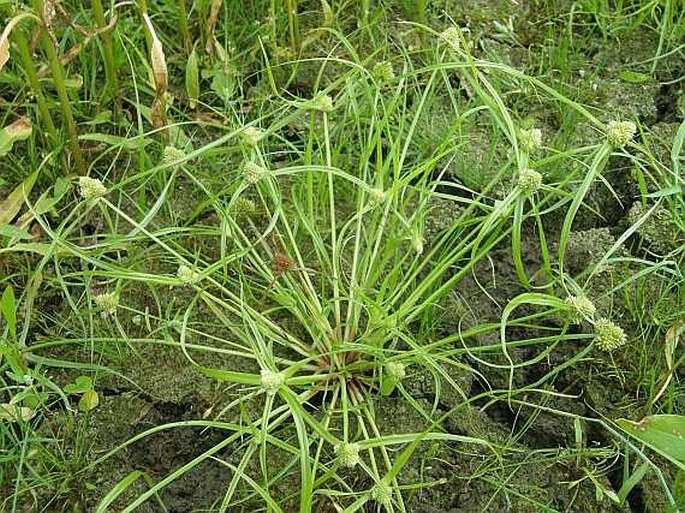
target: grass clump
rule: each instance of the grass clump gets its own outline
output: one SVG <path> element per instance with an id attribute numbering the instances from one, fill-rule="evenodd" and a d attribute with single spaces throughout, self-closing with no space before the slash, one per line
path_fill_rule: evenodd
<path id="1" fill-rule="evenodd" d="M 0 165 L 15 169 L 3 186 L 0 234 L 1 303 L 0 488 L 7 511 L 64 509 L 107 510 L 409 511 L 454 508 L 612 511 L 634 502 L 652 478 L 666 507 L 676 512 L 683 501 L 677 484 L 683 463 L 672 446 L 641 438 L 626 418 L 658 426 L 682 414 L 683 257 L 678 228 L 683 225 L 681 154 L 685 134 L 681 119 L 665 158 L 652 152 L 646 120 L 591 106 L 562 55 L 544 60 L 551 38 L 563 38 L 558 51 L 578 51 L 576 38 L 601 32 L 608 42 L 642 26 L 658 35 L 654 61 L 678 55 L 680 7 L 653 2 L 644 10 L 622 7 L 623 18 L 595 2 L 569 13 L 545 4 L 509 15 L 509 7 L 478 7 L 465 19 L 463 7 L 387 4 L 302 6 L 259 1 L 240 9 L 231 2 L 112 5 L 75 3 L 51 18 L 49 9 L 6 7 L 13 38 L 2 33 L 0 51 L 8 52 L 2 104 L 32 126 L 7 143 Z M 522 31 L 520 19 L 544 20 L 550 34 Z M 516 61 L 520 48 L 529 48 L 535 57 Z"/>

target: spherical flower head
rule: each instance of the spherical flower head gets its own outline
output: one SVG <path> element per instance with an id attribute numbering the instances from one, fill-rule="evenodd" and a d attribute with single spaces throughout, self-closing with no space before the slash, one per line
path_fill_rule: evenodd
<path id="1" fill-rule="evenodd" d="M 285 376 L 281 373 L 270 371 L 272 370 L 264 369 L 261 372 L 261 385 L 268 395 L 275 395 L 283 384 L 285 383 Z"/>
<path id="2" fill-rule="evenodd" d="M 404 379 L 406 375 L 406 371 L 405 367 L 402 363 L 398 362 L 391 362 L 386 363 L 384 367 L 387 374 L 391 378 L 397 381 Z"/>
<path id="3" fill-rule="evenodd" d="M 250 146 L 256 146 L 265 136 L 265 132 L 253 126 L 247 126 L 242 133 L 242 139 L 244 143 Z"/>
<path id="4" fill-rule="evenodd" d="M 373 74 L 379 81 L 384 82 L 388 82 L 392 81 L 395 77 L 394 69 L 391 62 L 387 61 L 383 61 L 376 63 L 373 69 Z"/>
<path id="5" fill-rule="evenodd" d="M 387 197 L 386 192 L 381 188 L 377 187 L 369 190 L 370 202 L 373 206 L 384 202 Z"/>
<path id="6" fill-rule="evenodd" d="M 256 207 L 255 203 L 251 200 L 243 197 L 239 197 L 234 202 L 231 210 L 236 220 L 253 215 L 256 211 Z"/>
<path id="7" fill-rule="evenodd" d="M 201 277 L 201 273 L 200 273 L 185 265 L 181 265 L 178 269 L 177 274 L 178 277 L 184 285 L 191 285 L 195 284 L 200 281 Z"/>
<path id="8" fill-rule="evenodd" d="M 370 492 L 371 498 L 377 502 L 384 505 L 390 505 L 393 492 L 391 487 L 385 482 L 383 481 L 374 485 Z"/>
<path id="9" fill-rule="evenodd" d="M 541 186 L 543 181 L 542 176 L 539 172 L 531 169 L 525 169 L 520 171 L 518 179 L 518 187 L 523 193 L 527 195 L 531 195 L 537 191 Z"/>
<path id="10" fill-rule="evenodd" d="M 258 182 L 267 172 L 265 168 L 251 161 L 248 161 L 243 164 L 243 177 L 246 183 L 252 185 Z"/>
<path id="11" fill-rule="evenodd" d="M 633 122 L 627 121 L 612 121 L 607 124 L 606 133 L 607 142 L 614 148 L 622 148 L 632 140 L 637 130 L 636 126 Z"/>
<path id="12" fill-rule="evenodd" d="M 360 461 L 360 455 L 359 457 L 360 447 L 358 443 L 340 443 L 334 447 L 334 452 L 342 465 L 349 468 L 356 466 Z"/>
<path id="13" fill-rule="evenodd" d="M 457 50 L 460 48 L 461 41 L 460 38 L 460 30 L 454 26 L 448 28 L 441 33 L 441 37 L 452 49 Z"/>
<path id="14" fill-rule="evenodd" d="M 519 141 L 523 149 L 529 153 L 532 153 L 538 149 L 542 146 L 542 134 L 541 130 L 536 128 L 526 129 L 520 131 L 519 137 Z"/>
<path id="15" fill-rule="evenodd" d="M 333 101 L 330 95 L 320 94 L 311 101 L 311 105 L 313 109 L 328 113 L 333 111 L 334 107 Z"/>
<path id="16" fill-rule="evenodd" d="M 94 301 L 97 306 L 101 309 L 104 314 L 113 315 L 116 311 L 119 304 L 119 298 L 116 292 L 111 292 L 109 293 L 104 293 L 94 296 Z"/>
<path id="17" fill-rule="evenodd" d="M 92 200 L 97 199 L 107 194 L 107 189 L 100 180 L 84 176 L 79 178 L 79 192 L 81 197 L 86 200 Z"/>
<path id="18" fill-rule="evenodd" d="M 162 160 L 162 164 L 169 164 L 178 161 L 186 157 L 186 153 L 184 151 L 173 146 L 166 146 L 163 151 Z"/>
<path id="19" fill-rule="evenodd" d="M 612 351 L 626 344 L 627 338 L 625 331 L 619 326 L 610 320 L 605 318 L 601 318 L 596 321 L 594 326 L 595 330 L 595 342 L 598 348 L 603 351 Z"/>
<path id="20" fill-rule="evenodd" d="M 592 318 L 596 312 L 596 308 L 590 299 L 584 296 L 568 296 L 565 301 L 569 305 L 575 310 L 576 316 L 577 321 L 584 319 Z"/>

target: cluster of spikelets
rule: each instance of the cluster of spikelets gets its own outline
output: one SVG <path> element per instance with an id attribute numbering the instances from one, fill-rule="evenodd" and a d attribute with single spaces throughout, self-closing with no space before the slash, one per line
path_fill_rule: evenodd
<path id="1" fill-rule="evenodd" d="M 360 445 L 356 443 L 350 443 L 344 442 L 334 446 L 334 453 L 342 466 L 352 468 L 360 463 Z"/>
<path id="2" fill-rule="evenodd" d="M 191 286 L 197 283 L 201 280 L 202 276 L 200 272 L 193 270 L 190 266 L 182 265 L 178 267 L 177 276 L 183 285 Z"/>
<path id="3" fill-rule="evenodd" d="M 103 293 L 96 295 L 93 299 L 96 305 L 101 311 L 103 315 L 107 316 L 115 314 L 119 305 L 119 295 L 115 292 L 111 292 L 107 293 Z"/>
<path id="4" fill-rule="evenodd" d="M 612 121 L 607 124 L 606 131 L 606 139 L 609 145 L 615 148 L 622 148 L 628 144 L 632 140 L 636 133 L 637 129 L 636 125 L 632 122 L 628 121 Z"/>
<path id="5" fill-rule="evenodd" d="M 610 121 L 606 127 L 606 141 L 609 146 L 613 148 L 621 148 L 625 146 L 632 140 L 635 135 L 637 128 L 635 124 L 629 121 Z M 519 172 L 517 185 L 519 189 L 524 195 L 529 196 L 533 194 L 539 190 L 543 183 L 543 178 L 540 173 L 532 169 L 523 169 Z M 534 128 L 520 130 L 518 139 L 520 144 L 521 149 L 530 155 L 542 147 L 542 133 L 540 129 Z"/>
<path id="6" fill-rule="evenodd" d="M 278 390 L 285 384 L 285 375 L 279 372 L 275 372 L 268 369 L 262 369 L 261 372 L 261 387 L 267 395 L 273 395 L 277 394 Z"/>
<path id="7" fill-rule="evenodd" d="M 519 172 L 518 181 L 517 185 L 523 194 L 530 196 L 539 190 L 543 182 L 543 176 L 538 172 L 531 169 L 524 169 Z"/>
<path id="8" fill-rule="evenodd" d="M 267 173 L 267 169 L 254 162 L 250 161 L 245 161 L 242 168 L 242 171 L 244 182 L 249 185 L 253 185 L 260 181 Z"/>
<path id="9" fill-rule="evenodd" d="M 530 129 L 522 129 L 519 134 L 519 142 L 522 149 L 531 154 L 542 147 L 542 131 L 537 128 L 532 128 Z"/>
<path id="10" fill-rule="evenodd" d="M 107 189 L 99 179 L 92 178 L 85 176 L 79 177 L 79 193 L 82 198 L 87 201 L 99 199 L 107 194 Z"/>
<path id="11" fill-rule="evenodd" d="M 590 321 L 594 327 L 595 335 L 594 342 L 597 348 L 603 351 L 609 352 L 619 348 L 625 345 L 627 341 L 627 336 L 624 330 L 619 326 L 609 319 L 602 317 L 595 320 L 596 308 L 590 299 L 584 296 L 569 296 L 566 301 L 574 315 L 573 319 L 577 324 L 585 320 Z"/>

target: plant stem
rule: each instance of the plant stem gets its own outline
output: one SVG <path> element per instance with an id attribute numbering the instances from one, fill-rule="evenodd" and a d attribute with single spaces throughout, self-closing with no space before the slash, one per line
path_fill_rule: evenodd
<path id="1" fill-rule="evenodd" d="M 288 19 L 290 40 L 292 48 L 297 51 L 299 50 L 300 46 L 299 25 L 298 20 L 298 11 L 297 0 L 286 0 L 286 6 Z"/>
<path id="2" fill-rule="evenodd" d="M 43 28 L 40 33 L 40 40 L 48 59 L 48 63 L 50 68 L 54 85 L 58 95 L 62 117 L 68 132 L 70 148 L 76 164 L 78 174 L 86 174 L 86 165 L 78 144 L 78 135 L 71 108 L 71 103 L 67 91 L 64 79 L 64 72 L 56 50 L 55 45 L 47 30 Z M 33 6 L 37 13 L 43 13 L 43 4 L 42 0 L 34 0 Z"/>
<path id="3" fill-rule="evenodd" d="M 186 4 L 186 0 L 177 0 L 176 3 L 181 35 L 183 39 L 184 48 L 187 54 L 191 54 L 192 46 L 188 23 L 187 9 Z"/>
<path id="4" fill-rule="evenodd" d="M 31 57 L 29 46 L 25 36 L 19 29 L 13 35 L 19 51 L 19 55 L 22 62 L 22 67 L 27 76 L 28 82 L 34 96 L 35 96 L 39 112 L 46 129 L 53 143 L 56 143 L 59 139 L 57 130 L 51 115 L 36 72 Z"/>
<path id="5" fill-rule="evenodd" d="M 111 35 L 107 32 L 102 33 L 103 50 L 105 65 L 106 79 L 108 87 L 114 101 L 115 106 L 118 107 L 118 90 L 116 68 Z M 106 26 L 106 22 L 101 0 L 92 0 L 92 7 L 95 20 L 98 27 L 102 28 Z M 118 109 L 115 108 L 115 116 Z"/>

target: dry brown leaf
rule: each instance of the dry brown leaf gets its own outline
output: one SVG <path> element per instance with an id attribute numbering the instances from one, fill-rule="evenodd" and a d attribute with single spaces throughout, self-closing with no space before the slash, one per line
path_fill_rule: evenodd
<path id="1" fill-rule="evenodd" d="M 167 91 L 168 77 L 168 72 L 163 48 L 161 42 L 157 39 L 155 39 L 151 49 L 151 59 L 155 81 L 155 87 L 158 94 L 162 94 Z"/>
<path id="2" fill-rule="evenodd" d="M 166 108 L 166 96 L 164 93 L 160 94 L 158 93 L 155 97 L 151 109 L 151 119 L 152 123 L 155 128 L 161 128 L 167 125 Z"/>
<path id="3" fill-rule="evenodd" d="M 56 42 L 54 31 L 54 21 L 56 17 L 56 9 L 54 0 L 43 0 L 43 8 L 42 17 L 44 26 L 52 40 Z"/>
<path id="4" fill-rule="evenodd" d="M 166 60 L 162 44 L 146 11 L 142 15 L 147 26 L 152 42 L 150 50 L 150 56 L 157 96 L 163 95 L 167 91 L 168 83 L 168 74 Z"/>
<path id="5" fill-rule="evenodd" d="M 210 113 L 204 112 L 199 112 L 194 114 L 192 118 L 195 121 L 202 123 L 220 126 L 224 124 L 224 121 Z"/>
<path id="6" fill-rule="evenodd" d="M 0 131 L 0 157 L 1 157 L 10 152 L 15 142 L 27 139 L 32 134 L 32 125 L 30 119 L 24 116 L 6 127 L 2 128 Z"/>
<path id="7" fill-rule="evenodd" d="M 10 20 L 0 35 L 0 70 L 2 70 L 4 66 L 8 61 L 10 56 L 10 48 L 9 37 L 12 29 L 23 19 L 30 18 L 40 21 L 36 16 L 30 13 L 21 13 Z"/>
<path id="8" fill-rule="evenodd" d="M 3 37 L 0 41 L 0 69 L 2 69 L 9 59 L 9 38 L 4 35 L 3 33 Z"/>
<path id="9" fill-rule="evenodd" d="M 26 139 L 31 134 L 32 130 L 32 124 L 31 120 L 27 116 L 23 116 L 9 125 L 4 128 L 5 133 L 14 141 Z"/>
<path id="10" fill-rule="evenodd" d="M 213 57 L 214 55 L 214 33 L 215 29 L 218 19 L 219 12 L 222 5 L 222 0 L 212 0 L 211 8 L 207 26 L 207 37 L 206 41 L 205 50 L 207 54 Z"/>
<path id="11" fill-rule="evenodd" d="M 30 408 L 20 406 L 16 404 L 8 403 L 0 403 L 0 420 L 11 422 L 14 422 L 19 420 L 26 421 L 30 420 L 36 412 Z"/>
<path id="12" fill-rule="evenodd" d="M 105 26 L 94 29 L 88 29 L 86 28 L 73 26 L 80 34 L 84 36 L 83 40 L 77 43 L 60 57 L 60 63 L 65 66 L 81 53 L 81 52 L 90 42 L 93 38 L 114 28 L 118 20 L 116 16 Z M 48 64 L 43 64 L 38 71 L 37 74 L 39 78 L 45 78 L 49 73 L 49 68 Z"/>
<path id="13" fill-rule="evenodd" d="M 0 227 L 9 224 L 20 211 L 26 197 L 32 189 L 38 175 L 38 171 L 35 171 L 25 179 L 23 183 L 16 187 L 5 200 L 0 202 Z"/>

